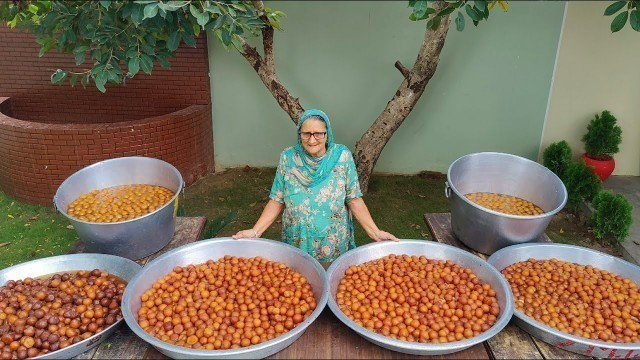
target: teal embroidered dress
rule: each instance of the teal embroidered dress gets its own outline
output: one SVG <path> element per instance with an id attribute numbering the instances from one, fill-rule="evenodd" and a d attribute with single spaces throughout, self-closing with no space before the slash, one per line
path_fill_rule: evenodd
<path id="1" fill-rule="evenodd" d="M 282 241 L 301 249 L 322 262 L 331 262 L 343 253 L 355 247 L 353 224 L 346 202 L 362 196 L 352 155 L 347 146 L 333 143 L 333 136 L 327 115 L 318 110 L 307 110 L 301 117 L 298 123 L 298 132 L 304 120 L 312 116 L 321 118 L 325 121 L 327 129 L 327 152 L 321 157 L 312 157 L 303 149 L 299 136 L 297 145 L 286 149 L 281 153 L 277 171 L 269 198 L 285 205 L 282 224 Z"/>

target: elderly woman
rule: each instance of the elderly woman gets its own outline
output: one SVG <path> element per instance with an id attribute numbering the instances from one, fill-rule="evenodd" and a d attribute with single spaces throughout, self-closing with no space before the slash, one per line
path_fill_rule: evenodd
<path id="1" fill-rule="evenodd" d="M 365 230 L 369 237 L 375 241 L 386 240 L 398 240 L 395 236 L 378 228 L 371 216 L 363 200 L 352 155 L 346 146 L 335 143 L 328 116 L 320 110 L 313 109 L 304 112 L 299 119 L 297 145 L 287 148 L 281 153 L 279 163 L 270 194 L 270 199 L 253 228 L 240 231 L 233 236 L 235 239 L 259 237 L 276 219 L 284 208 L 282 227 L 282 241 L 300 248 L 321 262 L 330 263 L 343 253 L 355 247 L 353 223 L 351 217 L 351 212 Z"/>

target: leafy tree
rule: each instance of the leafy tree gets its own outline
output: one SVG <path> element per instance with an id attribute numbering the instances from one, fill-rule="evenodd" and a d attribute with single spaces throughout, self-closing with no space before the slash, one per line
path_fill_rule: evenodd
<path id="1" fill-rule="evenodd" d="M 79 79 L 84 87 L 92 81 L 100 91 L 105 92 L 107 83 L 121 83 L 135 76 L 141 70 L 150 74 L 155 62 L 166 67 L 181 42 L 191 46 L 195 45 L 194 37 L 204 30 L 213 32 L 226 48 L 236 48 L 251 65 L 281 107 L 295 123 L 303 109 L 298 99 L 291 94 L 281 82 L 276 72 L 274 52 L 274 30 L 281 30 L 280 21 L 284 13 L 266 8 L 261 0 L 247 1 L 181 0 L 175 1 L 155 0 L 118 1 L 14 0 L 10 2 L 0 2 L 0 20 L 6 20 L 9 26 L 29 29 L 35 33 L 36 40 L 41 46 L 40 56 L 53 49 L 74 54 L 77 65 L 93 62 L 88 69 L 77 72 L 59 69 L 52 74 L 51 82 L 58 83 L 68 80 L 73 86 Z M 403 80 L 382 112 L 356 144 L 355 155 L 362 189 L 366 192 L 373 169 L 384 147 L 415 106 L 436 70 L 452 17 L 458 30 L 464 30 L 467 17 L 475 25 L 489 17 L 490 11 L 496 5 L 505 11 L 509 10 L 507 1 L 468 0 L 440 1 L 410 0 L 409 5 L 412 9 L 409 19 L 415 21 L 426 21 L 426 31 L 415 62 L 410 69 L 396 61 L 395 66 L 403 76 Z M 617 14 L 611 24 L 611 31 L 619 31 L 629 22 L 633 30 L 640 31 L 640 1 L 617 1 L 606 8 L 605 15 Z M 262 53 L 246 42 L 249 35 L 259 35 L 262 39 Z"/>

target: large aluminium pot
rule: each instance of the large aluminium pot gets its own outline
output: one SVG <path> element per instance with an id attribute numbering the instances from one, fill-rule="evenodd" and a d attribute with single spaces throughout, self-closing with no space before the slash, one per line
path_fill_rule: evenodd
<path id="1" fill-rule="evenodd" d="M 457 238 L 470 248 L 485 254 L 490 254 L 504 247 L 538 240 L 555 214 L 563 208 L 567 200 L 567 191 L 562 181 L 550 170 L 536 162 L 511 154 L 491 152 L 483 152 L 465 155 L 454 161 L 448 169 L 445 192 L 451 203 L 451 223 L 453 232 Z M 518 197 L 534 203 L 546 212 L 539 215 L 524 216 L 507 214 L 491 210 L 476 204 L 463 195 L 477 192 L 499 193 Z"/>
<path id="2" fill-rule="evenodd" d="M 54 207 L 70 220 L 84 246 L 84 252 L 106 253 L 124 257 L 134 260 L 148 256 L 163 248 L 172 239 L 175 229 L 176 215 L 179 196 L 184 184 L 180 172 L 172 165 L 159 159 L 143 157 L 122 157 L 102 161 L 81 169 L 66 179 L 59 187 L 54 198 Z M 163 186 L 175 193 L 171 200 L 151 213 L 140 217 L 124 221 L 109 223 L 88 222 L 69 216 L 67 210 L 71 202 L 83 194 L 93 190 L 128 184 L 145 184 Z"/>

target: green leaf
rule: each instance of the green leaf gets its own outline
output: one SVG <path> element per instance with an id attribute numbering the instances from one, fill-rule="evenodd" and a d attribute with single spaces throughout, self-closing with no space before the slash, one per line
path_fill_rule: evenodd
<path id="1" fill-rule="evenodd" d="M 205 30 L 212 30 L 214 31 L 220 28 L 226 21 L 226 15 L 219 15 L 215 20 L 215 21 L 209 23 L 205 26 Z"/>
<path id="2" fill-rule="evenodd" d="M 169 35 L 167 43 L 167 46 L 170 51 L 175 51 L 179 46 L 181 40 L 181 36 L 179 32 L 178 31 L 174 31 Z"/>
<path id="3" fill-rule="evenodd" d="M 238 217 L 238 210 L 234 210 L 224 215 L 222 215 L 208 222 L 206 229 L 202 232 L 202 239 L 207 239 L 216 237 L 216 236 L 223 228 L 229 224 Z"/>
<path id="4" fill-rule="evenodd" d="M 133 57 L 129 59 L 128 64 L 128 70 L 132 75 L 136 75 L 138 73 L 140 66 L 140 58 L 136 57 Z"/>
<path id="5" fill-rule="evenodd" d="M 182 36 L 183 40 L 187 46 L 194 47 L 196 46 L 196 42 L 193 36 L 194 35 L 187 34 L 185 34 Z"/>
<path id="6" fill-rule="evenodd" d="M 604 14 L 605 16 L 609 16 L 614 14 L 624 7 L 626 4 L 627 6 L 627 1 L 618 1 L 606 7 Z"/>
<path id="7" fill-rule="evenodd" d="M 53 84 L 57 84 L 59 83 L 67 76 L 68 72 L 60 69 L 56 70 L 52 75 L 51 77 L 51 81 Z"/>
<path id="8" fill-rule="evenodd" d="M 167 59 L 167 56 L 162 54 L 157 54 L 156 57 L 156 59 L 160 65 L 164 68 L 168 68 L 170 67 L 170 63 Z"/>
<path id="9" fill-rule="evenodd" d="M 453 12 L 456 8 L 454 7 L 448 7 L 438 12 L 437 16 L 444 16 L 449 14 Z"/>
<path id="10" fill-rule="evenodd" d="M 213 14 L 222 14 L 222 12 L 217 4 L 206 4 L 203 9 L 204 10 L 209 12 Z"/>
<path id="11" fill-rule="evenodd" d="M 97 89 L 103 93 L 107 92 L 106 91 L 105 85 L 107 80 L 107 74 L 103 72 L 99 72 L 94 78 L 94 81 Z"/>
<path id="12" fill-rule="evenodd" d="M 232 39 L 232 43 L 233 45 L 238 51 L 242 52 L 243 47 L 242 44 L 238 38 L 238 36 L 233 36 Z"/>
<path id="13" fill-rule="evenodd" d="M 78 65 L 82 64 L 85 60 L 86 55 L 85 52 L 76 52 L 75 57 L 76 65 Z"/>
<path id="14" fill-rule="evenodd" d="M 251 27 L 253 26 L 260 27 L 264 27 L 264 23 L 261 19 L 257 18 L 251 18 L 246 21 L 246 24 Z"/>
<path id="15" fill-rule="evenodd" d="M 420 0 L 416 1 L 413 7 L 413 13 L 416 19 L 418 19 L 422 18 L 425 14 L 427 10 L 428 6 L 428 4 L 426 0 Z"/>
<path id="16" fill-rule="evenodd" d="M 636 9 L 632 11 L 631 10 L 630 20 L 630 24 L 632 28 L 636 31 L 640 32 L 640 10 Z M 640 6 L 640 5 L 636 5 L 639 6 Z"/>
<path id="17" fill-rule="evenodd" d="M 464 29 L 465 23 L 465 19 L 463 14 L 459 11 L 455 20 L 457 30 L 459 31 L 463 31 Z"/>
<path id="18" fill-rule="evenodd" d="M 465 7 L 466 12 L 469 17 L 473 20 L 476 21 L 480 21 L 482 18 L 474 8 L 467 4 Z"/>
<path id="19" fill-rule="evenodd" d="M 189 2 L 185 1 L 170 1 L 166 3 L 161 2 L 157 5 L 162 9 L 166 11 L 173 11 L 177 10 L 181 8 Z"/>
<path id="20" fill-rule="evenodd" d="M 197 19 L 198 17 L 201 13 L 199 9 L 195 6 L 192 4 L 190 4 L 189 7 L 190 13 L 191 13 L 193 17 Z"/>
<path id="21" fill-rule="evenodd" d="M 434 16 L 433 18 L 427 21 L 427 28 L 431 29 L 432 30 L 436 30 L 440 24 L 441 22 L 441 17 L 437 16 Z"/>
<path id="22" fill-rule="evenodd" d="M 156 3 L 152 3 L 147 5 L 144 7 L 144 13 L 143 20 L 148 18 L 152 18 L 156 16 L 158 12 L 158 4 Z"/>
<path id="23" fill-rule="evenodd" d="M 143 20 L 144 19 L 144 15 L 143 6 L 139 5 L 136 4 L 133 8 L 130 16 L 135 25 L 139 25 Z"/>
<path id="24" fill-rule="evenodd" d="M 231 43 L 231 35 L 228 29 L 223 29 L 222 32 L 222 41 L 225 46 L 229 46 Z"/>
<path id="25" fill-rule="evenodd" d="M 81 82 L 82 86 L 86 88 L 87 84 L 88 86 L 89 78 L 89 73 L 86 74 L 81 77 Z"/>
<path id="26" fill-rule="evenodd" d="M 144 53 L 152 55 L 155 54 L 155 50 L 154 47 L 147 43 L 142 43 L 140 47 L 143 51 Z"/>
<path id="27" fill-rule="evenodd" d="M 108 81 L 114 83 L 120 83 L 121 81 L 119 76 L 118 75 L 118 71 L 114 70 L 110 70 L 105 72 Z"/>
<path id="28" fill-rule="evenodd" d="M 210 19 L 210 17 L 209 13 L 205 12 L 201 13 L 196 17 L 196 18 L 198 25 L 202 26 L 204 27 Z"/>
<path id="29" fill-rule="evenodd" d="M 100 2 L 101 6 L 102 6 L 106 9 L 108 9 L 111 4 L 111 1 L 107 0 L 101 0 Z"/>
<path id="30" fill-rule="evenodd" d="M 150 74 L 152 70 L 153 65 L 153 61 L 149 55 L 145 54 L 141 54 L 140 59 L 140 67 L 145 73 Z"/>
<path id="31" fill-rule="evenodd" d="M 483 0 L 475 0 L 474 3 L 475 7 L 481 11 L 482 12 L 484 12 L 487 8 L 487 1 Z"/>
<path id="32" fill-rule="evenodd" d="M 78 74 L 73 74 L 70 79 L 69 81 L 71 86 L 74 87 L 77 82 L 77 80 L 79 76 Z"/>
<path id="33" fill-rule="evenodd" d="M 612 32 L 616 32 L 622 29 L 626 23 L 629 15 L 628 11 L 624 11 L 616 16 L 612 22 L 611 25 L 611 30 Z"/>

